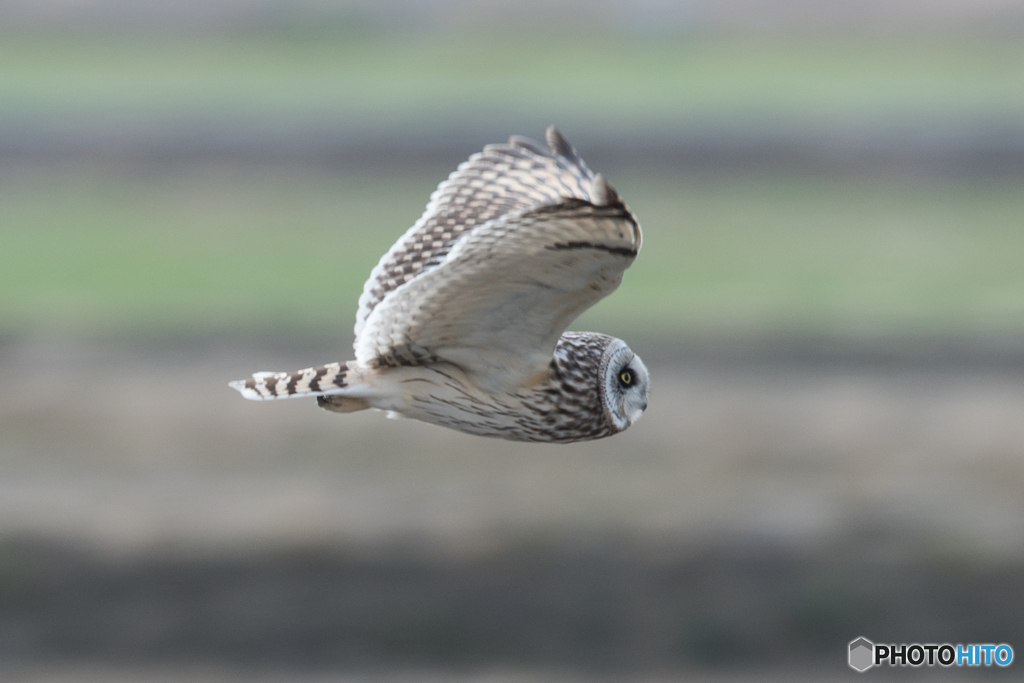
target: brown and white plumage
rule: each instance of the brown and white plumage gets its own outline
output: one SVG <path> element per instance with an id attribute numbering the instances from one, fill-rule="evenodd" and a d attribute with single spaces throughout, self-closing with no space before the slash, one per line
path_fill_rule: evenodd
<path id="1" fill-rule="evenodd" d="M 603 335 L 562 332 L 580 313 L 614 290 L 639 251 L 642 237 L 637 220 L 603 177 L 592 172 L 554 126 L 547 131 L 548 149 L 526 138 L 512 137 L 508 144 L 490 145 L 464 163 L 435 191 L 422 217 L 399 239 L 374 268 L 360 298 L 355 329 L 355 360 L 289 373 L 260 373 L 231 385 L 253 400 L 316 395 L 321 406 L 341 413 L 371 407 L 481 435 L 532 441 L 576 441 L 606 436 L 628 427 L 646 407 L 649 379 L 643 363 L 622 342 Z"/>

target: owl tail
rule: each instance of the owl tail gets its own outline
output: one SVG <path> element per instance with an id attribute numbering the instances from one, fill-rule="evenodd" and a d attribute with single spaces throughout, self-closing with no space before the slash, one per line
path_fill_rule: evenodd
<path id="1" fill-rule="evenodd" d="M 350 386 L 345 382 L 349 364 L 342 362 L 313 367 L 288 373 L 261 372 L 255 373 L 251 379 L 230 382 L 229 386 L 239 391 L 244 398 L 251 400 L 267 400 L 285 398 L 316 396 L 321 407 L 338 412 L 351 412 L 369 407 L 365 399 L 337 395 Z"/>

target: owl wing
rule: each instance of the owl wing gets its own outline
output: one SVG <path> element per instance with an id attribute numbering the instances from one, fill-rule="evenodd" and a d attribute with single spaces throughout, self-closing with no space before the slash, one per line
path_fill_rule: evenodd
<path id="1" fill-rule="evenodd" d="M 557 204 L 565 198 L 590 199 L 594 175 L 557 129 L 552 126 L 547 131 L 549 149 L 529 139 L 513 136 L 507 144 L 489 145 L 462 164 L 434 191 L 422 216 L 382 257 L 369 276 L 359 301 L 355 327 L 356 345 L 369 316 L 388 294 L 419 275 L 441 264 L 457 241 L 469 230 L 500 217 L 545 205 Z"/>
<path id="2" fill-rule="evenodd" d="M 507 145 L 488 146 L 440 186 L 423 217 L 381 261 L 364 290 L 357 322 L 356 357 L 359 362 L 377 366 L 418 364 L 440 360 L 452 362 L 486 382 L 517 383 L 549 365 L 557 339 L 575 317 L 615 289 L 640 248 L 641 232 L 634 217 L 601 175 L 594 176 L 556 130 L 549 130 L 550 151 L 516 137 Z M 459 232 L 449 239 L 436 232 L 448 225 Z M 406 271 L 397 270 L 402 262 L 410 265 Z"/>

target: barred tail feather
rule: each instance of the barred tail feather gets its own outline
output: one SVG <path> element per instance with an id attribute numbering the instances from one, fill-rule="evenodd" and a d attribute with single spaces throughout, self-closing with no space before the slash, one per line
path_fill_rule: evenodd
<path id="1" fill-rule="evenodd" d="M 348 369 L 347 363 L 338 362 L 291 372 L 262 372 L 254 373 L 251 379 L 230 382 L 229 386 L 239 391 L 244 398 L 251 400 L 267 400 L 281 398 L 320 396 L 328 395 L 348 386 L 345 380 Z"/>

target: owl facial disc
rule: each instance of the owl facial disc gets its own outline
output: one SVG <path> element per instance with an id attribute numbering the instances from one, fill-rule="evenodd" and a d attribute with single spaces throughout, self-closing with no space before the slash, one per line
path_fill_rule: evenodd
<path id="1" fill-rule="evenodd" d="M 602 388 L 602 397 L 607 416 L 618 431 L 625 430 L 640 418 L 647 406 L 650 386 L 649 372 L 643 362 L 623 341 L 616 339 L 609 344 L 604 353 L 601 366 Z"/>

